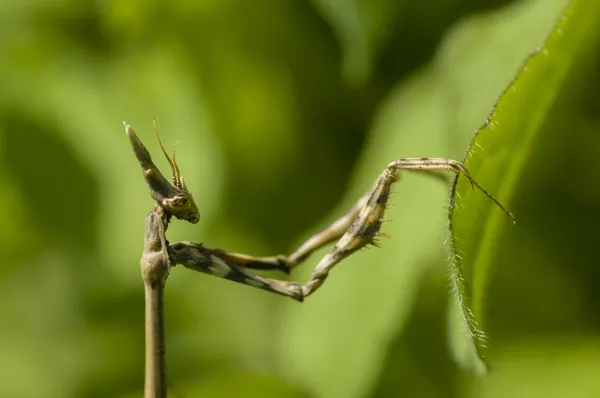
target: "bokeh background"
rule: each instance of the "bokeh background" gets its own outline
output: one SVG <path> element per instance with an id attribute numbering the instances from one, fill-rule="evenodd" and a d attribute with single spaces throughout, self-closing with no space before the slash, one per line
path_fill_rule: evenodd
<path id="1" fill-rule="evenodd" d="M 345 211 L 370 186 L 388 162 L 401 157 L 462 157 L 473 133 L 524 60 L 551 29 L 566 4 L 564 0 L 442 0 L 184 1 L 145 1 L 7 0 L 0 2 L 0 262 L 0 397 L 134 397 L 143 395 L 143 287 L 139 273 L 144 217 L 153 205 L 120 122 L 128 121 L 167 173 L 151 125 L 155 117 L 166 146 L 177 143 L 180 167 L 203 216 L 197 226 L 175 221 L 168 231 L 170 241 L 191 240 L 228 250 L 258 255 L 287 253 Z M 526 218 L 501 247 L 490 288 L 487 327 L 492 375 L 479 381 L 453 363 L 447 341 L 448 278 L 445 246 L 449 187 L 420 175 L 407 175 L 396 187 L 381 249 L 363 250 L 335 269 L 323 288 L 303 304 L 176 267 L 166 286 L 167 361 L 169 383 L 173 397 L 501 397 L 600 396 L 600 339 L 597 244 L 600 191 L 596 188 L 599 106 L 594 90 L 599 80 L 591 59 L 571 80 L 579 100 L 563 95 L 560 121 L 541 139 L 517 195 L 506 205 Z M 304 282 L 323 249 L 291 276 Z"/>

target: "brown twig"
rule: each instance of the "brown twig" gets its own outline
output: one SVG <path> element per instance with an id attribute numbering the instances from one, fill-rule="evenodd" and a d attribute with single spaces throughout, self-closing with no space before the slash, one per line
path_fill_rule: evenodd
<path id="1" fill-rule="evenodd" d="M 145 347 L 146 351 L 145 366 L 145 398 L 166 398 L 166 369 L 163 301 L 164 284 L 169 273 L 170 267 L 165 235 L 166 217 L 161 208 L 157 207 L 148 214 L 145 221 L 144 249 L 141 260 L 141 271 L 145 289 Z"/>

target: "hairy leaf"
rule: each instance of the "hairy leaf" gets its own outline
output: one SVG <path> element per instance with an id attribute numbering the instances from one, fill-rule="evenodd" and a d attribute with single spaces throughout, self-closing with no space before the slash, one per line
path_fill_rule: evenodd
<path id="1" fill-rule="evenodd" d="M 584 43 L 596 34 L 594 28 L 600 15 L 600 7 L 597 3 L 574 0 L 568 7 L 548 37 L 527 60 L 518 75 L 502 95 L 484 124 L 478 131 L 465 157 L 465 166 L 480 180 L 486 181 L 486 188 L 508 207 L 519 188 L 519 183 L 531 162 L 532 149 L 543 137 L 543 127 L 552 115 L 552 107 L 566 84 L 565 77 L 571 73 L 583 55 Z M 503 235 L 511 232 L 511 221 L 495 208 L 493 203 L 473 191 L 466 180 L 457 179 L 452 199 L 454 204 L 450 213 L 452 237 L 451 242 L 453 261 L 453 282 L 456 294 L 451 329 L 452 347 L 459 362 L 479 373 L 486 372 L 482 351 L 486 345 L 483 332 L 485 296 L 488 285 L 491 265 L 498 249 L 497 244 Z"/>

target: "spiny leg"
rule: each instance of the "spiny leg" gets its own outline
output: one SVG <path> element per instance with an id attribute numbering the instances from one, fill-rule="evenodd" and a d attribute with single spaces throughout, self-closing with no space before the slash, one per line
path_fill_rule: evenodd
<path id="1" fill-rule="evenodd" d="M 304 261 L 315 251 L 326 245 L 335 241 L 342 237 L 355 220 L 367 203 L 369 196 L 368 194 L 360 198 L 354 206 L 344 215 L 335 221 L 326 228 L 313 236 L 306 241 L 287 258 L 289 268 L 292 269 Z"/>
<path id="2" fill-rule="evenodd" d="M 324 282 L 332 268 L 338 263 L 353 253 L 370 244 L 374 244 L 374 240 L 379 234 L 390 193 L 391 185 L 398 180 L 400 170 L 425 171 L 429 172 L 444 171 L 449 171 L 459 174 L 463 174 L 473 186 L 479 189 L 508 215 L 514 220 L 514 216 L 494 197 L 477 183 L 463 165 L 455 160 L 442 158 L 404 158 L 390 163 L 380 176 L 370 194 L 366 204 L 348 230 L 336 244 L 332 251 L 321 260 L 311 275 L 308 282 L 302 286 L 303 296 L 307 297 L 319 288 Z"/>
<path id="3" fill-rule="evenodd" d="M 239 266 L 250 269 L 273 270 L 280 270 L 287 273 L 307 259 L 312 253 L 320 248 L 341 238 L 348 230 L 359 214 L 366 206 L 370 197 L 375 193 L 376 188 L 371 192 L 366 194 L 344 215 L 323 230 L 311 237 L 290 255 L 286 257 L 282 255 L 267 257 L 256 257 L 235 253 L 230 253 L 217 249 L 212 249 L 213 254 L 227 260 L 236 262 Z M 390 163 L 382 175 L 382 177 L 392 169 L 394 175 L 398 170 L 403 169 L 417 171 L 424 171 L 434 173 L 440 171 L 450 171 L 462 174 L 469 179 L 470 183 L 478 188 L 504 211 L 514 219 L 511 213 L 506 210 L 497 200 L 477 183 L 463 165 L 454 160 L 442 158 L 405 158 Z M 378 200 L 387 202 L 388 190 L 384 197 L 380 197 Z M 390 184 L 396 181 L 388 176 L 387 179 Z M 377 183 L 381 182 L 381 176 Z M 369 206 L 373 206 L 372 202 Z"/>
<path id="4" fill-rule="evenodd" d="M 182 242 L 171 245 L 169 251 L 173 263 L 179 263 L 192 269 L 256 287 L 290 297 L 300 301 L 316 291 L 323 283 L 334 266 L 345 258 L 369 244 L 374 244 L 375 238 L 380 235 L 379 231 L 383 222 L 383 217 L 388 201 L 392 184 L 397 181 L 399 172 L 405 170 L 432 172 L 449 171 L 464 175 L 474 187 L 478 188 L 514 220 L 514 216 L 476 182 L 462 164 L 454 160 L 441 158 L 405 158 L 390 163 L 380 176 L 371 192 L 359 200 L 357 204 L 346 214 L 320 233 L 312 237 L 288 258 L 281 256 L 259 258 L 207 248 L 197 244 Z M 241 267 L 261 269 L 290 269 L 306 259 L 313 251 L 339 238 L 332 251 L 319 262 L 306 284 L 301 286 L 294 282 L 282 281 L 255 275 L 245 271 Z M 282 262 L 286 262 L 286 266 L 282 268 Z"/>
<path id="5" fill-rule="evenodd" d="M 279 270 L 288 274 L 289 274 L 290 270 L 288 263 L 288 258 L 282 255 L 263 257 L 257 257 L 239 253 L 227 252 L 223 250 L 214 248 L 210 248 L 203 246 L 205 250 L 211 251 L 211 255 L 215 256 L 227 262 L 234 262 L 237 266 L 249 269 L 266 270 Z"/>
<path id="6" fill-rule="evenodd" d="M 230 259 L 226 259 L 218 255 L 210 249 L 205 247 L 200 244 L 196 244 L 189 242 L 177 242 L 169 246 L 168 252 L 172 265 L 181 264 L 190 269 L 265 290 L 292 298 L 298 301 L 303 301 L 302 287 L 297 284 L 298 283 L 273 279 L 264 277 L 250 273 L 241 268 L 241 264 Z"/>
<path id="7" fill-rule="evenodd" d="M 292 298 L 299 301 L 303 301 L 302 287 L 298 283 L 263 277 L 245 271 L 241 268 L 265 270 L 279 270 L 289 274 L 291 269 L 308 258 L 310 254 L 327 244 L 339 239 L 348 229 L 367 202 L 368 195 L 365 195 L 343 216 L 323 230 L 310 238 L 288 257 L 282 255 L 267 257 L 256 257 L 238 253 L 232 253 L 190 242 L 178 242 L 173 244 L 168 248 L 172 264 L 181 264 L 190 269 L 259 288 Z"/>
<path id="8" fill-rule="evenodd" d="M 266 270 L 279 270 L 289 274 L 291 270 L 304 261 L 315 251 L 326 245 L 339 239 L 349 228 L 367 202 L 368 195 L 365 195 L 344 215 L 335 221 L 330 225 L 310 238 L 305 242 L 289 256 L 280 255 L 265 257 L 257 257 L 244 254 L 228 252 L 220 249 L 204 247 L 203 248 L 210 251 L 212 255 L 216 256 L 226 261 L 230 261 L 235 263 L 240 267 L 251 269 Z"/>
<path id="9" fill-rule="evenodd" d="M 390 163 L 379 177 L 373 189 L 369 195 L 366 204 L 360 212 L 348 230 L 337 243 L 332 251 L 321 260 L 311 275 L 308 282 L 302 288 L 304 297 L 310 295 L 321 286 L 334 266 L 345 258 L 369 244 L 374 244 L 374 240 L 379 234 L 390 192 L 391 186 L 397 179 L 400 171 L 405 170 L 434 172 L 441 171 L 449 171 L 459 174 L 463 174 L 473 186 L 479 189 L 508 215 L 514 220 L 514 216 L 493 196 L 479 185 L 461 163 L 454 160 L 441 158 L 405 158 Z"/>
<path id="10" fill-rule="evenodd" d="M 515 221 L 515 216 L 509 211 L 490 193 L 481 186 L 477 182 L 470 174 L 463 164 L 455 160 L 444 158 L 405 158 L 393 162 L 388 165 L 387 170 L 391 167 L 397 170 L 402 169 L 417 171 L 451 171 L 457 174 L 461 174 L 467 178 L 472 186 L 476 187 L 504 212 L 511 218 L 514 225 Z"/>
<path id="11" fill-rule="evenodd" d="M 242 255 L 209 248 L 202 245 L 189 242 L 180 242 L 170 245 L 169 253 L 172 264 L 181 264 L 190 269 L 200 272 L 227 279 L 290 297 L 296 300 L 300 301 L 313 292 L 322 284 L 330 269 L 337 263 L 360 247 L 356 248 L 350 252 L 347 247 L 353 240 L 345 238 L 352 234 L 358 229 L 357 224 L 362 217 L 364 224 L 366 212 L 370 209 L 374 196 L 381 196 L 382 177 L 380 177 L 372 192 L 360 199 L 350 211 L 327 228 L 311 238 L 289 257 L 297 259 L 293 262 L 283 256 L 261 258 Z M 308 283 L 302 286 L 294 282 L 273 279 L 260 276 L 245 271 L 240 267 L 260 269 L 280 269 L 280 261 L 285 261 L 288 268 L 290 264 L 296 265 L 305 259 L 314 251 L 326 244 L 340 238 L 333 251 L 323 258 L 313 273 Z M 389 182 L 385 196 L 386 201 L 389 194 Z M 361 247 L 370 242 L 366 241 Z"/>

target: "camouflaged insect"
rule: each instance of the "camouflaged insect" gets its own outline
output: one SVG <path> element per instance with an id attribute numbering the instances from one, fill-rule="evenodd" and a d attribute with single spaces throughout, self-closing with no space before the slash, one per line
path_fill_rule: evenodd
<path id="1" fill-rule="evenodd" d="M 397 181 L 402 170 L 430 172 L 451 172 L 465 176 L 473 186 L 480 190 L 514 221 L 514 216 L 497 200 L 477 183 L 461 163 L 452 159 L 438 158 L 405 158 L 391 162 L 380 175 L 371 191 L 365 195 L 344 215 L 322 231 L 313 236 L 288 257 L 282 255 L 269 257 L 256 257 L 209 248 L 201 244 L 186 242 L 179 242 L 169 245 L 168 252 L 171 264 L 181 264 L 190 269 L 290 297 L 301 302 L 321 286 L 335 265 L 357 251 L 369 245 L 376 245 L 376 238 L 382 234 L 380 232 L 392 185 Z M 199 220 L 198 210 L 181 177 L 174 155 L 172 162 L 159 140 L 160 145 L 171 166 L 173 173 L 173 185 L 167 181 L 152 162 L 150 155 L 129 126 L 125 124 L 126 130 L 142 168 L 153 197 L 166 214 L 195 223 Z M 253 274 L 243 269 L 281 270 L 287 273 L 304 261 L 316 250 L 333 241 L 337 241 L 331 252 L 324 256 L 317 265 L 306 284 L 300 285 L 295 282 L 273 279 Z"/>

